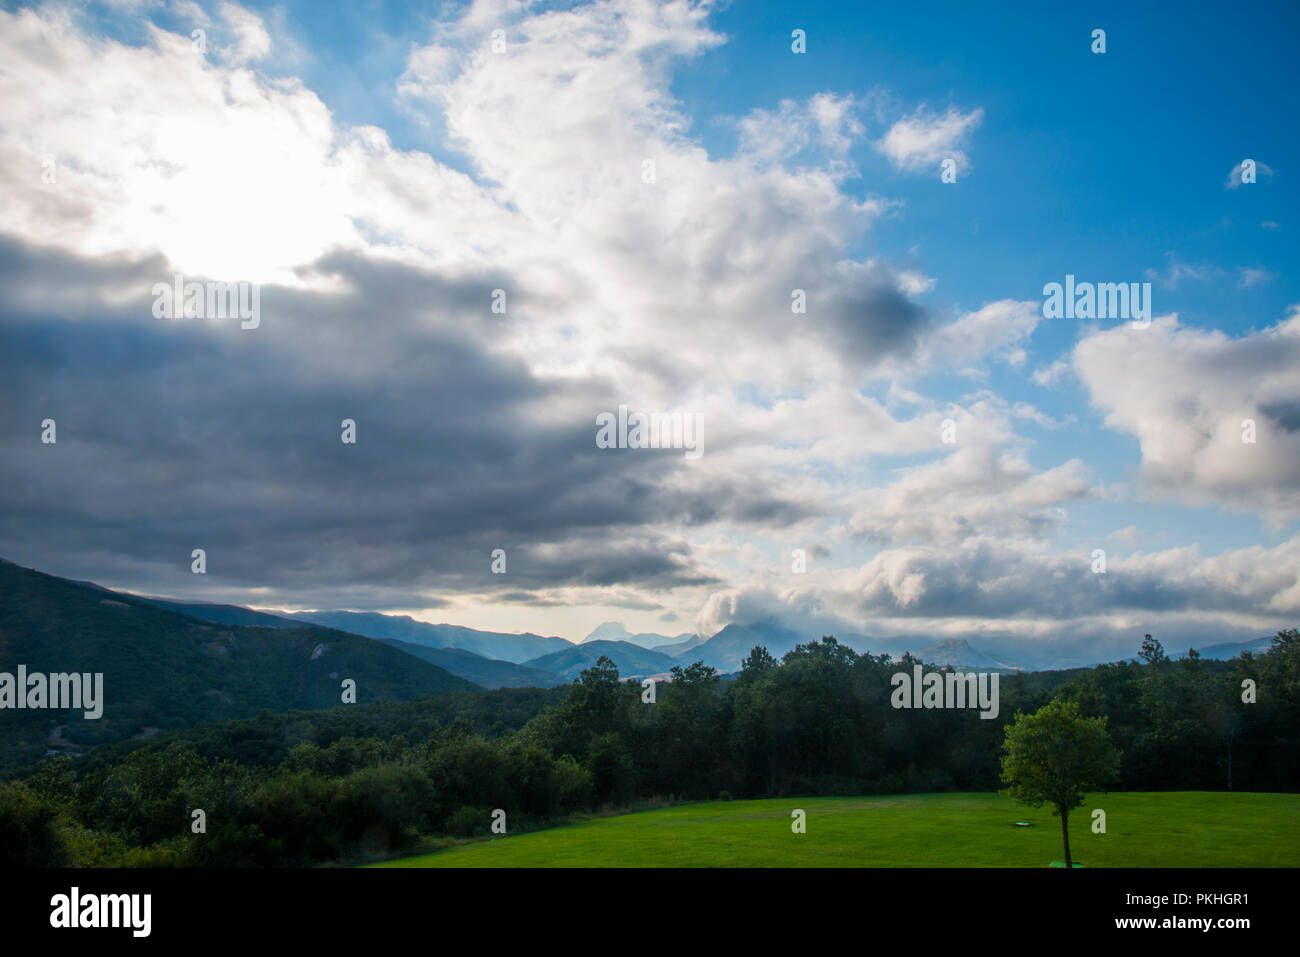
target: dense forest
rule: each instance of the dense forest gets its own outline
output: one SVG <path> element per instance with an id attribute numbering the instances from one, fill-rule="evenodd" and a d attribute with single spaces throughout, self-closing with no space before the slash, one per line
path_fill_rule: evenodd
<path id="1" fill-rule="evenodd" d="M 919 662 L 857 653 L 826 636 L 777 659 L 755 647 L 736 676 L 724 679 L 702 662 L 673 669 L 674 680 L 656 685 L 652 704 L 638 682 L 624 681 L 606 658 L 566 688 L 500 690 L 258 716 L 102 746 L 84 757 L 48 759 L 0 786 L 0 861 L 11 866 L 266 866 L 347 863 L 488 832 L 494 809 L 505 810 L 510 832 L 554 823 L 575 814 L 685 800 L 775 796 L 997 790 L 1004 730 L 1018 712 L 1032 713 L 1053 699 L 1076 701 L 1084 715 L 1107 717 L 1111 740 L 1122 753 L 1121 790 L 1300 790 L 1300 631 L 1279 632 L 1269 652 L 1220 663 L 1194 655 L 1174 662 L 1149 635 L 1137 660 L 1066 672 L 1001 675 L 999 716 L 987 721 L 974 709 L 894 709 L 890 678 Z"/>

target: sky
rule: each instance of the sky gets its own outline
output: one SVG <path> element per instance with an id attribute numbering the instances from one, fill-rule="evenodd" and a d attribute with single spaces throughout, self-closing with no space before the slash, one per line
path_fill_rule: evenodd
<path id="1" fill-rule="evenodd" d="M 121 2 L 6 4 L 0 10 L 0 556 L 47 572 L 138 592 L 273 608 L 378 610 L 492 630 L 583 637 L 603 620 L 669 635 L 777 619 L 809 632 L 950 637 L 1107 657 L 1133 654 L 1146 631 L 1177 648 L 1265 636 L 1300 619 L 1300 290 L 1290 268 L 1297 257 L 1294 4 L 999 5 L 643 2 L 404 4 Z M 699 423 L 698 449 L 602 447 L 597 423 L 620 408 Z M 1048 315 L 1048 289 L 1067 280 L 1145 289 L 1147 317 Z M 161 301 L 176 282 L 238 284 L 256 318 L 190 315 Z"/>

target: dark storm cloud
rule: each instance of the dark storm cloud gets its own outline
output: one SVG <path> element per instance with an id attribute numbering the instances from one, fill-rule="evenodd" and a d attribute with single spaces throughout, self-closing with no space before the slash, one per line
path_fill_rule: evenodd
<path id="1" fill-rule="evenodd" d="M 1288 400 L 1261 405 L 1260 411 L 1278 424 L 1285 431 L 1294 433 L 1300 431 L 1300 400 Z"/>
<path id="2" fill-rule="evenodd" d="M 826 334 L 832 343 L 845 353 L 863 362 L 876 362 L 887 356 L 907 356 L 915 351 L 922 335 L 930 324 L 930 319 L 923 309 L 898 289 L 893 276 L 882 269 L 876 269 L 833 297 L 826 308 L 833 321 Z"/>
<path id="3" fill-rule="evenodd" d="M 333 253 L 311 267 L 338 280 L 341 290 L 329 295 L 272 285 L 261 289 L 261 326 L 242 330 L 237 319 L 156 319 L 152 313 L 152 284 L 173 278 L 162 259 L 89 261 L 6 239 L 0 245 L 0 449 L 0 555 L 58 573 L 136 583 L 145 590 L 191 594 L 200 588 L 269 588 L 263 601 L 322 606 L 422 606 L 425 595 L 500 588 L 527 591 L 558 585 L 637 585 L 660 588 L 714 581 L 697 569 L 688 546 L 646 527 L 660 521 L 765 520 L 798 516 L 799 509 L 763 487 L 678 489 L 664 478 L 684 465 L 680 453 L 595 448 L 595 412 L 618 405 L 603 382 L 544 383 L 511 356 L 492 351 L 490 290 L 511 285 L 506 274 L 444 278 L 400 265 Z M 192 547 L 208 551 L 208 575 L 202 580 L 188 572 Z M 501 546 L 509 556 L 506 579 L 490 574 L 491 550 Z M 40 443 L 40 422 L 57 420 L 57 445 Z M 340 421 L 356 420 L 357 444 L 340 442 Z M 589 413 L 546 416 L 553 402 Z"/>
<path id="4" fill-rule="evenodd" d="M 1080 619 L 1113 613 L 1258 612 L 1260 595 L 1237 587 L 1229 576 L 1215 578 L 1190 563 L 1178 569 L 1112 563 L 1104 573 L 1094 573 L 1090 555 L 1045 557 L 1039 553 L 981 543 L 961 549 L 958 553 L 931 551 L 913 553 L 904 568 L 892 569 L 869 580 L 862 590 L 861 613 L 923 618 L 957 616 L 1012 618 L 1023 616 L 1062 619 Z M 895 594 L 890 581 L 902 580 L 903 575 L 919 576 L 924 588 L 918 593 Z"/>
<path id="5" fill-rule="evenodd" d="M 495 595 L 495 600 L 501 602 L 520 604 L 536 607 L 552 607 L 563 606 L 566 602 L 549 598 L 530 592 L 513 591 Z"/>
<path id="6" fill-rule="evenodd" d="M 565 606 L 569 602 L 531 592 L 512 591 L 491 596 L 496 601 L 544 608 Z M 634 610 L 659 611 L 663 606 L 657 603 L 615 596 L 611 596 L 601 601 L 604 605 Z"/>

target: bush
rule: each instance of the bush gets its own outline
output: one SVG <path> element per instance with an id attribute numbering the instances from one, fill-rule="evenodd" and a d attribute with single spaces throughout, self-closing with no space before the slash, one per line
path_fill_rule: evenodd
<path id="1" fill-rule="evenodd" d="M 307 773 L 278 775 L 263 784 L 254 795 L 249 812 L 253 820 L 245 822 L 258 824 L 266 835 L 266 847 L 274 864 L 292 864 L 333 859 L 341 855 L 345 846 L 344 828 L 346 815 L 340 806 L 341 783 L 335 779 L 313 777 Z"/>
<path id="2" fill-rule="evenodd" d="M 636 793 L 638 782 L 638 774 L 631 757 L 624 748 L 617 733 L 607 733 L 593 739 L 584 762 L 591 775 L 597 800 L 617 804 L 626 804 Z"/>
<path id="3" fill-rule="evenodd" d="M 193 866 L 225 868 L 261 866 L 280 862 L 271 860 L 262 830 L 256 823 L 239 825 L 230 821 L 221 821 L 210 827 L 206 834 L 195 835 L 190 844 L 187 862 Z"/>
<path id="4" fill-rule="evenodd" d="M 134 868 L 168 868 L 184 866 L 185 861 L 181 852 L 169 847 L 152 847 L 148 848 L 132 848 L 128 850 L 122 866 Z"/>
<path id="5" fill-rule="evenodd" d="M 460 837 L 469 837 L 486 832 L 491 819 L 491 811 L 487 808 L 467 806 L 459 807 L 444 823 L 444 830 L 449 834 Z"/>
<path id="6" fill-rule="evenodd" d="M 121 866 L 127 854 L 127 844 L 120 836 L 107 832 L 93 830 L 74 824 L 63 831 L 70 858 L 69 862 L 72 866 L 92 868 L 115 867 Z"/>
<path id="7" fill-rule="evenodd" d="M 60 823 L 58 810 L 50 803 L 42 799 L 21 785 L 5 785 L 0 788 L 0 867 L 19 868 L 66 866 L 72 862 Z"/>
<path id="8" fill-rule="evenodd" d="M 346 818 L 345 837 L 361 841 L 369 852 L 382 852 L 407 846 L 415 839 L 420 828 L 427 826 L 427 811 L 432 799 L 432 789 L 426 775 L 417 767 L 384 764 L 358 771 L 343 781 L 341 800 Z"/>
<path id="9" fill-rule="evenodd" d="M 552 770 L 551 782 L 555 795 L 555 807 L 558 812 L 567 813 L 581 809 L 588 809 L 592 806 L 594 787 L 591 775 L 576 761 L 568 757 L 557 758 Z"/>

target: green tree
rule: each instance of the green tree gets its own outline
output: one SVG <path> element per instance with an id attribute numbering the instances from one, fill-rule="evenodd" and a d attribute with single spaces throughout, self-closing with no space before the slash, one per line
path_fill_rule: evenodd
<path id="1" fill-rule="evenodd" d="M 743 684 L 749 684 L 777 667 L 777 662 L 764 646 L 754 646 L 748 656 L 744 659 L 738 680 Z"/>
<path id="2" fill-rule="evenodd" d="M 20 784 L 2 784 L 0 788 L 0 866 L 7 868 L 55 867 L 66 866 L 69 862 L 69 853 L 60 824 L 58 809 L 52 804 Z"/>
<path id="3" fill-rule="evenodd" d="M 1276 656 L 1285 688 L 1293 692 L 1300 682 L 1300 629 L 1293 628 L 1278 631 L 1273 639 L 1268 654 Z"/>
<path id="4" fill-rule="evenodd" d="M 1168 660 L 1160 641 L 1147 632 L 1144 637 L 1140 650 L 1139 657 L 1149 665 Z"/>
<path id="5" fill-rule="evenodd" d="M 1105 716 L 1090 718 L 1082 717 L 1075 702 L 1057 700 L 1046 705 L 1033 715 L 1017 714 L 1014 723 L 1006 728 L 1002 772 L 1003 783 L 1009 786 L 1008 792 L 1013 799 L 1032 806 L 1051 805 L 1061 821 L 1066 868 L 1072 867 L 1068 833 L 1068 814 L 1084 802 L 1087 790 L 1107 787 L 1117 776 L 1120 755 L 1110 742 Z"/>
<path id="6" fill-rule="evenodd" d="M 657 721 L 652 740 L 653 763 L 658 775 L 657 783 L 664 792 L 712 798 L 723 785 L 721 777 L 727 757 L 726 731 L 731 722 L 728 712 L 728 700 L 719 693 L 720 680 L 715 669 L 698 661 L 684 667 L 678 665 L 671 668 L 672 679 L 664 687 L 655 710 Z"/>
<path id="7" fill-rule="evenodd" d="M 584 670 L 571 686 L 570 694 L 564 705 L 588 741 L 592 737 L 611 732 L 624 730 L 620 725 L 622 703 L 626 693 L 620 684 L 618 668 L 611 658 L 601 654 L 593 667 Z"/>

